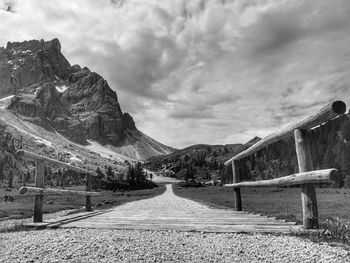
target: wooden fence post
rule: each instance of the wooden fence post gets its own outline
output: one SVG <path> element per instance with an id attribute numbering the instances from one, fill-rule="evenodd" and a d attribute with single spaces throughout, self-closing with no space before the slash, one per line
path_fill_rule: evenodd
<path id="1" fill-rule="evenodd" d="M 314 184 L 304 184 L 301 188 L 302 207 L 303 219 L 303 225 L 305 229 L 313 229 L 319 227 L 318 222 L 318 211 L 316 193 L 315 189 Z M 303 172 L 312 171 L 313 167 L 310 149 L 310 145 L 306 130 L 295 129 L 294 132 L 295 144 L 299 170 L 299 172 Z"/>
<path id="2" fill-rule="evenodd" d="M 85 179 L 86 177 L 86 191 L 90 192 L 92 189 L 92 175 L 89 173 L 87 173 Z M 92 211 L 91 197 L 92 196 L 88 195 L 86 197 L 86 211 Z"/>
<path id="3" fill-rule="evenodd" d="M 241 193 L 240 188 L 234 188 L 234 193 L 235 207 L 236 211 L 242 211 L 242 206 Z M 233 183 L 238 183 L 239 181 L 239 177 L 238 170 L 236 166 L 236 162 L 234 161 L 232 161 L 232 167 L 233 179 Z"/>
<path id="4" fill-rule="evenodd" d="M 34 213 L 33 222 L 35 223 L 39 222 L 43 222 L 43 194 L 37 194 L 35 195 L 34 204 Z M 40 188 L 44 188 L 44 179 L 45 167 L 45 163 L 41 161 L 37 161 L 36 164 L 35 184 L 36 187 Z"/>

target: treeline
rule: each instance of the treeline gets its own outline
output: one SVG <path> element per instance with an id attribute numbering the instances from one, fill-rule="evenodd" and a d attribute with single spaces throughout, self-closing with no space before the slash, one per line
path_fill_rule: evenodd
<path id="1" fill-rule="evenodd" d="M 93 177 L 93 189 L 118 190 L 122 189 L 125 190 L 131 190 L 152 188 L 158 186 L 150 180 L 147 180 L 148 174 L 143 171 L 142 165 L 139 161 L 134 165 L 129 163 L 126 173 L 122 173 L 119 171 L 115 171 L 111 166 L 106 166 L 104 171 L 99 167 L 97 167 L 96 172 L 97 176 Z"/>
<path id="2" fill-rule="evenodd" d="M 213 180 L 215 181 L 220 180 L 224 171 L 224 165 L 222 159 L 222 155 L 228 153 L 223 149 L 213 149 L 209 147 L 206 147 L 199 150 L 198 149 L 178 155 L 164 158 L 153 159 L 144 165 L 151 170 L 159 172 L 165 176 L 175 177 L 179 179 L 183 179 L 187 182 L 188 181 L 193 181 L 200 182 Z"/>
<path id="3" fill-rule="evenodd" d="M 319 169 L 334 168 L 338 169 L 341 174 L 341 179 L 332 186 L 337 187 L 350 187 L 350 124 L 348 115 L 343 115 L 324 124 L 314 129 L 308 131 L 308 135 L 310 139 L 310 145 L 313 165 L 315 170 Z M 243 159 L 238 162 L 240 181 L 253 180 L 258 180 L 271 179 L 284 176 L 298 172 L 298 165 L 295 150 L 295 144 L 293 136 L 289 138 L 272 144 L 253 155 Z M 232 180 L 232 174 L 231 167 L 228 167 L 223 180 L 229 181 Z"/>
<path id="4" fill-rule="evenodd" d="M 206 166 L 206 162 L 214 160 L 222 163 L 228 158 L 244 149 L 244 145 L 240 144 L 216 145 L 206 145 L 202 144 L 200 145 L 194 145 L 181 150 L 176 151 L 167 155 L 162 155 L 150 157 L 146 162 L 148 164 L 156 164 L 161 165 L 180 162 L 188 163 L 192 164 L 196 166 Z"/>
<path id="5" fill-rule="evenodd" d="M 23 148 L 23 137 L 19 136 L 15 136 L 7 130 L 7 126 L 0 123 L 0 184 L 7 188 L 11 188 L 17 185 L 24 185 L 34 183 L 35 173 L 35 164 L 30 162 L 24 162 L 16 158 L 16 152 Z M 127 169 L 121 171 L 111 167 L 112 166 L 97 167 L 96 172 L 96 176 L 93 176 L 93 187 L 96 189 L 108 189 L 112 190 L 119 189 L 131 190 L 136 189 L 144 189 L 156 187 L 157 185 L 147 179 L 147 174 L 143 171 L 141 163 L 131 164 L 126 162 Z M 46 186 L 61 187 L 67 187 L 75 185 L 81 185 L 85 184 L 85 175 L 71 170 L 52 168 L 47 166 L 45 169 L 44 182 Z M 62 161 L 66 161 L 61 158 L 56 158 Z"/>
<path id="6" fill-rule="evenodd" d="M 23 137 L 15 138 L 8 130 L 7 132 L 6 126 L 0 123 L 0 181 L 5 182 L 7 187 L 12 187 L 15 179 L 15 175 L 19 173 L 23 173 L 25 167 L 16 159 L 15 155 L 16 151 L 22 148 L 23 144 Z"/>

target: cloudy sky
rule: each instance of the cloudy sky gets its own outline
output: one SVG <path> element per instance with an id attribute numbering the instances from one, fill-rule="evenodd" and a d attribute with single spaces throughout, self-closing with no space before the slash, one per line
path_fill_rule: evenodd
<path id="1" fill-rule="evenodd" d="M 154 138 L 168 145 L 180 148 L 199 143 L 222 144 L 244 142 L 255 136 L 265 136 L 283 125 L 306 116 L 330 101 L 340 99 L 350 104 L 350 1 L 346 0 L 133 0 L 52 0 L 0 0 L 0 46 L 5 46 L 8 41 L 19 41 L 31 39 L 42 39 L 49 40 L 56 37 L 60 39 L 63 53 L 72 64 L 85 65 L 102 75 L 117 93 L 123 110 L 131 113 L 139 129 Z"/>

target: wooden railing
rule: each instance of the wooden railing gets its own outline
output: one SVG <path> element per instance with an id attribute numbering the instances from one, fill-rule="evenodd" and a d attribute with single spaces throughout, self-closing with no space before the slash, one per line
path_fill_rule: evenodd
<path id="1" fill-rule="evenodd" d="M 227 161 L 224 165 L 232 165 L 233 177 L 233 183 L 224 185 L 234 188 L 235 205 L 236 211 L 242 211 L 241 187 L 257 187 L 262 186 L 267 187 L 274 186 L 301 185 L 302 210 L 303 216 L 303 225 L 305 229 L 318 228 L 318 211 L 316 193 L 314 183 L 329 182 L 338 179 L 338 173 L 336 169 L 319 170 L 313 171 L 313 167 L 310 150 L 310 139 L 307 130 L 314 128 L 340 115 L 345 113 L 346 109 L 345 103 L 341 101 L 336 101 L 327 105 L 314 114 L 302 120 L 287 126 L 276 132 L 264 138 L 246 150 L 236 155 Z M 294 135 L 297 159 L 298 161 L 299 173 L 279 178 L 268 180 L 244 182 L 240 182 L 237 162 L 242 159 L 251 155 L 273 143 Z"/>
<path id="2" fill-rule="evenodd" d="M 91 196 L 97 196 L 101 194 L 97 192 L 92 192 L 92 175 L 90 171 L 65 163 L 46 157 L 27 151 L 23 150 L 19 150 L 16 154 L 17 157 L 23 160 L 31 161 L 36 162 L 35 187 L 31 187 L 25 186 L 20 188 L 20 194 L 24 194 L 29 193 L 35 194 L 34 205 L 34 212 L 33 221 L 34 223 L 43 222 L 43 200 L 44 194 L 48 194 L 69 195 L 77 195 L 86 196 L 86 200 L 85 204 L 86 208 L 86 211 L 92 211 Z M 66 169 L 75 171 L 79 173 L 85 174 L 86 186 L 86 191 L 81 191 L 58 189 L 52 189 L 44 187 L 44 182 L 45 166 L 55 166 Z"/>

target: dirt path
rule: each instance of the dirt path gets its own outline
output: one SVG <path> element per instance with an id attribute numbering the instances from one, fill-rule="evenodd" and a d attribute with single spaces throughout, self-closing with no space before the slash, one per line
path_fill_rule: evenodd
<path id="1" fill-rule="evenodd" d="M 176 196 L 173 192 L 171 184 L 166 184 L 167 190 L 161 195 L 151 198 L 125 204 L 117 207 L 108 212 L 66 224 L 61 227 L 92 228 L 129 229 L 168 230 L 194 231 L 213 232 L 279 232 L 286 233 L 300 228 L 293 223 L 241 212 L 227 210 L 210 208 L 206 206 L 190 200 Z"/>

